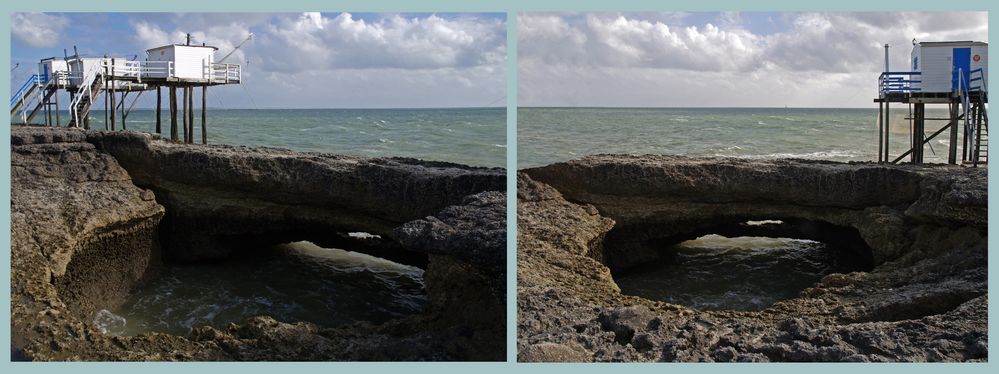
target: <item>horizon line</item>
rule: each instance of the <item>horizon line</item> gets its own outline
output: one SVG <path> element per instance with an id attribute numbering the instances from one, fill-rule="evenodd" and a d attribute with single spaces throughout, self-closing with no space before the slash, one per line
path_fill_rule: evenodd
<path id="1" fill-rule="evenodd" d="M 854 106 L 834 107 L 819 107 L 797 106 L 518 106 L 518 109 L 877 109 L 872 107 L 858 107 Z"/>

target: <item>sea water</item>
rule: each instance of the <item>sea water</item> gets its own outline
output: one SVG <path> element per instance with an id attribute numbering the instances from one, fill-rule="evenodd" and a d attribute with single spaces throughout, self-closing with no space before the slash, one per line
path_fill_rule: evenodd
<path id="1" fill-rule="evenodd" d="M 828 274 L 863 270 L 861 262 L 847 250 L 815 241 L 785 238 L 753 237 L 741 237 L 729 238 L 717 235 L 707 235 L 672 246 L 670 250 L 671 256 L 615 276 L 615 281 L 625 294 L 682 305 L 701 310 L 731 310 L 754 311 L 764 310 L 780 300 L 793 298 Z"/>
<path id="2" fill-rule="evenodd" d="M 283 322 L 310 322 L 330 327 L 362 320 L 377 323 L 422 311 L 426 301 L 421 269 L 362 254 L 339 249 L 321 248 L 307 241 L 260 248 L 247 248 L 246 252 L 217 263 L 201 263 L 190 265 L 167 265 L 160 276 L 131 295 L 121 307 L 112 311 L 100 309 L 95 316 L 94 323 L 99 330 L 109 334 L 130 336 L 148 332 L 156 332 L 186 335 L 195 327 L 205 325 L 222 328 L 254 316 L 269 316 Z"/>
<path id="3" fill-rule="evenodd" d="M 412 109 L 209 109 L 207 115 L 208 143 L 284 148 L 297 151 L 332 153 L 368 157 L 408 157 L 429 160 L 455 162 L 474 166 L 503 167 L 506 161 L 506 117 L 504 108 Z M 155 110 L 135 109 L 129 115 L 125 123 L 127 130 L 150 132 L 155 131 Z M 104 110 L 95 110 L 92 114 L 91 128 L 104 129 Z M 168 137 L 170 128 L 168 110 L 162 113 L 161 132 Z M 195 141 L 201 143 L 200 110 L 195 115 Z M 116 123 L 121 129 L 120 114 Z M 64 111 L 61 120 L 68 121 Z"/>
<path id="4" fill-rule="evenodd" d="M 876 161 L 878 157 L 878 109 L 732 108 L 519 108 L 518 113 L 518 159 L 520 168 L 533 167 L 580 158 L 587 155 L 607 153 L 737 157 L 755 159 L 798 158 L 840 161 Z M 891 110 L 889 139 L 892 157 L 898 156 L 910 148 L 910 131 L 907 108 Z M 949 131 L 933 139 L 925 151 L 924 160 L 928 162 L 947 162 Z M 940 120 L 926 120 L 927 136 L 947 123 Z M 947 109 L 927 108 L 927 118 L 947 117 Z"/>

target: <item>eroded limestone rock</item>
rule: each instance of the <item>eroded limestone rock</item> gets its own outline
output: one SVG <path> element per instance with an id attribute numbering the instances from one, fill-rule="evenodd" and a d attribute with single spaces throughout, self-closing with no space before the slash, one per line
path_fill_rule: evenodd
<path id="1" fill-rule="evenodd" d="M 843 163 L 796 160 L 763 161 L 652 156 L 600 155 L 523 171 L 518 180 L 518 358 L 523 361 L 973 361 L 987 360 L 987 236 L 987 176 L 984 168 Z M 692 238 L 711 230 L 761 218 L 825 224 L 855 233 L 870 249 L 875 266 L 872 271 L 829 275 L 796 298 L 782 301 L 761 312 L 706 311 L 620 294 L 610 272 L 659 258 L 656 245 Z M 799 226 L 797 235 L 811 235 Z"/>

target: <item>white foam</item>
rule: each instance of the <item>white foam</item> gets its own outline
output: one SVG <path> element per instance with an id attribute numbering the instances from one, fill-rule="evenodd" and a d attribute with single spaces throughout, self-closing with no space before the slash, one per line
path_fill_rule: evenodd
<path id="1" fill-rule="evenodd" d="M 126 319 L 111 312 L 105 309 L 102 309 L 97 312 L 93 321 L 94 325 L 102 334 L 121 335 L 124 333 L 126 324 Z"/>
<path id="2" fill-rule="evenodd" d="M 381 238 L 381 236 L 379 235 L 369 233 L 365 232 L 351 232 L 347 235 L 352 238 L 365 239 L 370 239 Z"/>
<path id="3" fill-rule="evenodd" d="M 733 157 L 751 159 L 764 159 L 787 158 L 820 159 L 853 158 L 862 157 L 862 152 L 851 150 L 830 150 L 828 151 L 820 151 L 808 153 L 775 153 L 760 155 L 739 155 Z"/>

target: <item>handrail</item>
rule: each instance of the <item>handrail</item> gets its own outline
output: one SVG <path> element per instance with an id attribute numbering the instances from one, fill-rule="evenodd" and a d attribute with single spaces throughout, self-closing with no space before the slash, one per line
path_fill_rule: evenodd
<path id="1" fill-rule="evenodd" d="M 890 93 L 895 93 L 916 92 L 921 91 L 921 88 L 912 85 L 921 83 L 921 80 L 913 79 L 916 76 L 920 76 L 922 72 L 882 72 L 879 77 L 879 94 L 882 95 Z"/>
<path id="2" fill-rule="evenodd" d="M 983 92 L 987 90 L 987 84 L 983 68 L 977 68 L 969 71 L 968 78 L 968 91 Z M 972 87 L 971 82 L 980 82 L 982 83 L 973 86 Z"/>
<path id="3" fill-rule="evenodd" d="M 957 73 L 957 78 L 958 84 L 957 93 L 961 102 L 964 121 L 964 128 L 965 134 L 971 135 L 964 137 L 967 139 L 964 145 L 964 149 L 969 159 L 973 160 L 977 159 L 977 155 L 973 154 L 971 149 L 975 149 L 970 145 L 974 144 L 977 135 L 975 127 L 975 119 L 969 117 L 970 104 L 969 85 L 970 71 L 968 78 L 964 74 L 963 68 L 958 68 Z"/>
<path id="4" fill-rule="evenodd" d="M 236 82 L 240 82 L 241 78 L 241 72 L 240 65 L 234 64 L 215 63 L 207 67 L 207 79 L 213 82 L 220 81 L 224 83 Z"/>
<path id="5" fill-rule="evenodd" d="M 86 96 L 89 101 L 93 101 L 93 86 L 98 76 L 103 76 L 103 69 L 109 65 L 106 63 L 102 63 L 100 67 L 91 70 L 84 78 L 77 93 L 74 97 L 70 105 L 72 111 L 72 115 L 74 127 L 79 127 L 80 125 L 79 105 L 81 101 Z"/>
<path id="6" fill-rule="evenodd" d="M 10 102 L 10 106 L 13 106 L 19 102 L 22 101 L 29 88 L 33 85 L 37 85 L 40 78 L 38 74 L 34 74 L 28 78 L 28 79 L 11 97 Z"/>

